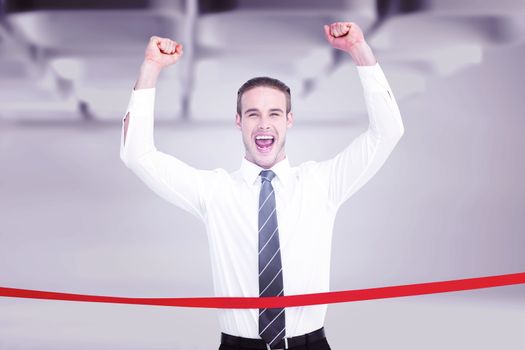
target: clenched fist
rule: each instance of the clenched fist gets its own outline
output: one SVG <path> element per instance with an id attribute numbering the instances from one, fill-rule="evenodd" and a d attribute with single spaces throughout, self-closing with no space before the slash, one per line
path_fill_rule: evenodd
<path id="1" fill-rule="evenodd" d="M 149 63 L 153 63 L 157 65 L 161 69 L 173 64 L 180 58 L 183 53 L 183 46 L 180 44 L 170 39 L 153 36 L 150 39 L 145 51 L 145 62 Z"/>
<path id="2" fill-rule="evenodd" d="M 361 28 L 355 23 L 351 22 L 336 22 L 329 25 L 324 25 L 324 29 L 327 41 L 335 48 L 344 51 L 350 54 L 357 65 L 373 65 L 377 62 L 372 51 L 366 42 Z"/>
<path id="3" fill-rule="evenodd" d="M 360 29 L 358 25 L 352 22 L 337 22 L 330 25 L 325 25 L 324 28 L 326 37 L 329 42 L 334 48 L 349 52 L 357 45 L 365 42 L 362 30 Z"/>
<path id="4" fill-rule="evenodd" d="M 141 67 L 139 75 L 134 88 L 139 89 L 153 88 L 156 84 L 160 73 L 162 69 L 177 62 L 183 53 L 183 46 L 180 44 L 170 39 L 156 36 L 152 36 L 149 41 L 145 51 L 145 58 Z"/>

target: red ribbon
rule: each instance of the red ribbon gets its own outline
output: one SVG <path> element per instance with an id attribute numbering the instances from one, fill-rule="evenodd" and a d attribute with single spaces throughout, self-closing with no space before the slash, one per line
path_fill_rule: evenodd
<path id="1" fill-rule="evenodd" d="M 0 287 L 0 296 L 7 297 L 55 300 L 90 302 L 131 304 L 182 307 L 217 308 L 239 309 L 276 308 L 312 305 L 358 301 L 450 292 L 520 284 L 525 284 L 525 272 L 520 273 L 473 278 L 415 284 L 332 292 L 274 297 L 205 297 L 183 298 L 135 298 L 86 295 Z"/>

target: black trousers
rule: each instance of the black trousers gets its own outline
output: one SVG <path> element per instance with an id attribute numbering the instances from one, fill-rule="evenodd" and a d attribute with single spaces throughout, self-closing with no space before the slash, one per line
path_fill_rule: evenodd
<path id="1" fill-rule="evenodd" d="M 328 343 L 326 338 L 313 342 L 312 342 L 305 345 L 294 347 L 288 348 L 291 350 L 329 350 L 331 349 Z M 252 350 L 254 349 L 244 347 L 225 345 L 226 344 L 221 344 L 219 348 L 219 350 Z"/>

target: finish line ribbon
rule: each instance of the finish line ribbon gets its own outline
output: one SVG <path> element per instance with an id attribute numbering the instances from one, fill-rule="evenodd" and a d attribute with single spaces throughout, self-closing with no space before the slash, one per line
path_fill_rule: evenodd
<path id="1" fill-rule="evenodd" d="M 148 305 L 179 307 L 212 308 L 244 309 L 271 308 L 277 308 L 349 302 L 400 297 L 470 290 L 520 284 L 525 284 L 525 272 L 519 273 L 473 278 L 434 282 L 354 290 L 273 297 L 205 297 L 181 298 L 140 298 L 101 296 L 64 293 L 12 288 L 0 287 L 0 297 L 7 297 L 54 300 L 88 302 Z"/>

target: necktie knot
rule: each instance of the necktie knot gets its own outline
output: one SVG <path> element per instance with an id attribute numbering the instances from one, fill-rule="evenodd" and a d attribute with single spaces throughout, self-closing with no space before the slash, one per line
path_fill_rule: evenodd
<path id="1" fill-rule="evenodd" d="M 266 181 L 267 181 L 271 182 L 276 175 L 272 170 L 264 170 L 260 172 L 260 175 L 263 182 Z"/>

